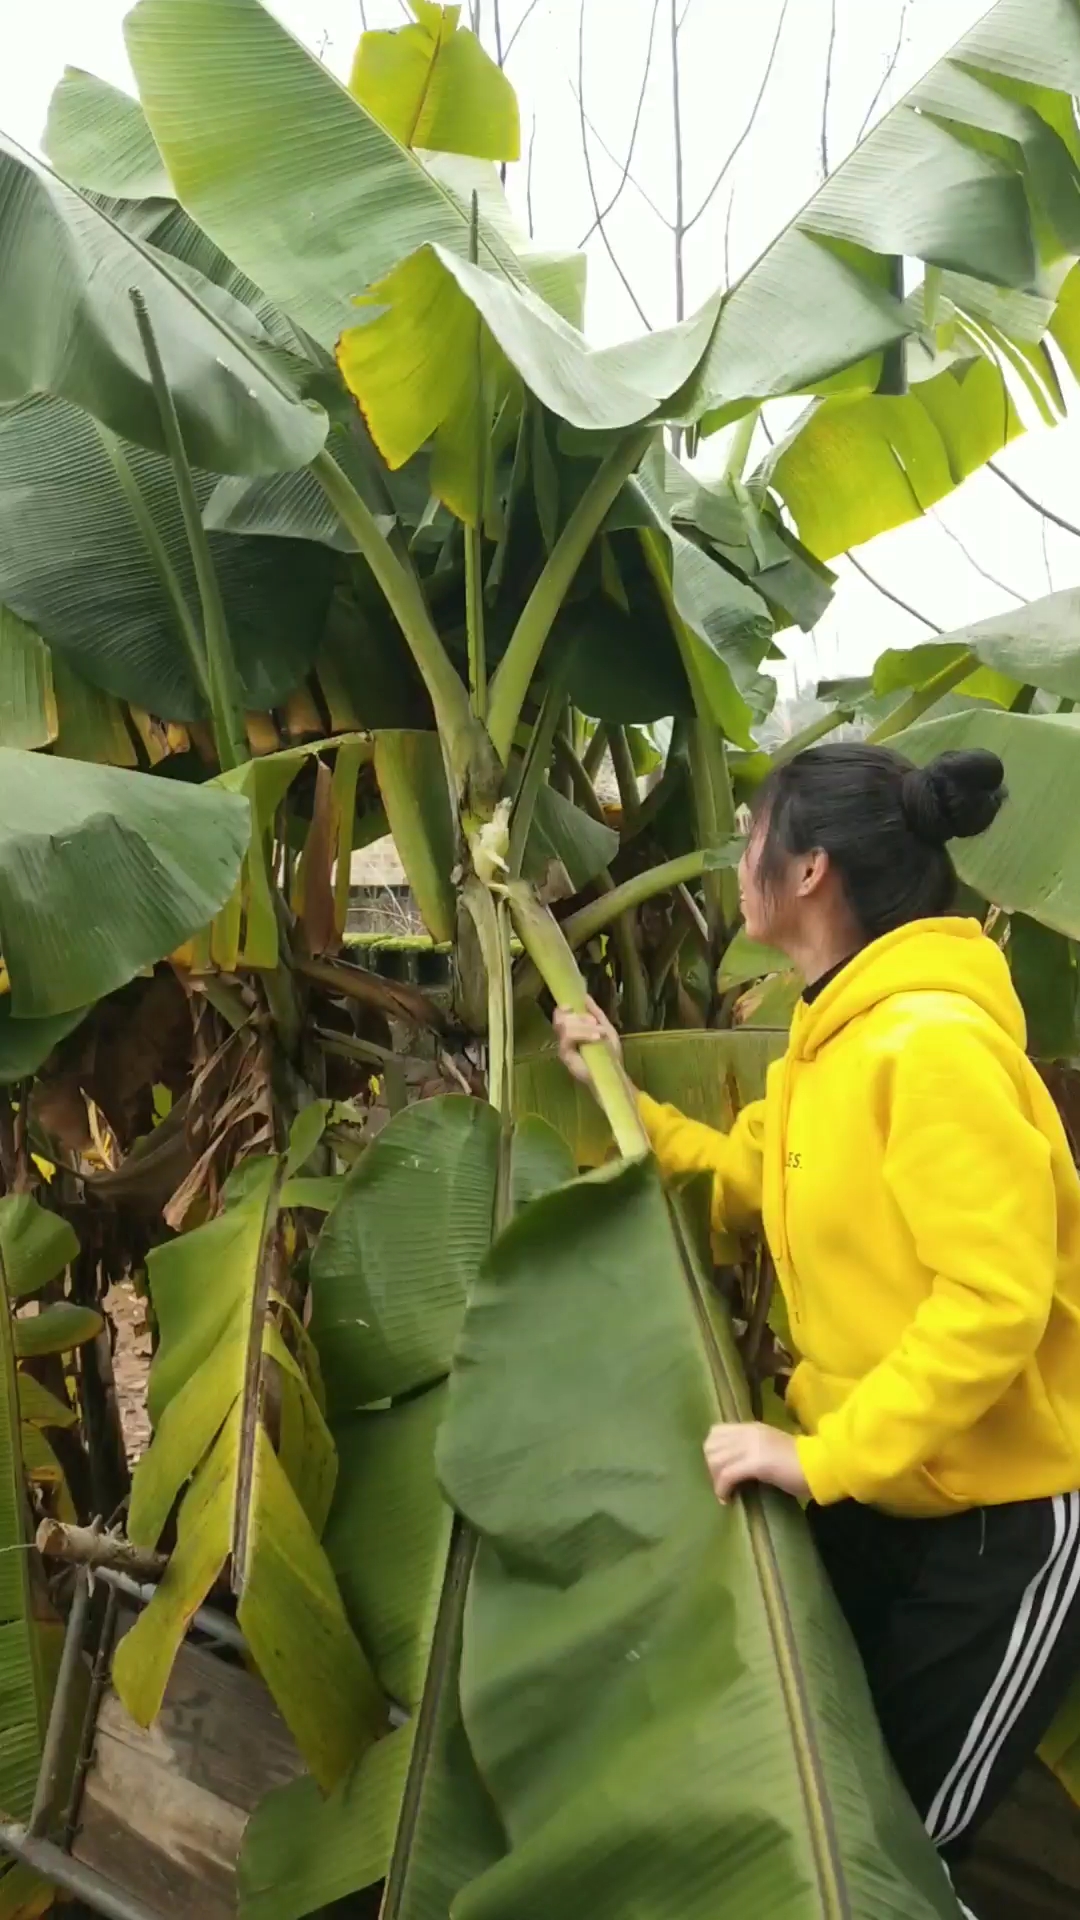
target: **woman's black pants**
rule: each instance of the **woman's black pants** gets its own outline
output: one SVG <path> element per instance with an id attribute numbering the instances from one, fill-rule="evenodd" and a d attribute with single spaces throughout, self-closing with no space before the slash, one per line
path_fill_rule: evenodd
<path id="1" fill-rule="evenodd" d="M 1080 1492 L 1030 1502 L 975 1509 L 940 1519 L 902 1519 L 850 1501 L 807 1511 L 814 1538 L 862 1657 L 885 1739 L 903 1781 L 944 1858 L 961 1858 L 972 1836 L 1031 1759 L 1080 1669 Z"/>

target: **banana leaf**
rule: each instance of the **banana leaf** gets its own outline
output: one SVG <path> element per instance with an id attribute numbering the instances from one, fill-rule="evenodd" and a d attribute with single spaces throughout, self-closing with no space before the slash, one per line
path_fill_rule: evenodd
<path id="1" fill-rule="evenodd" d="M 410 0 L 416 23 L 394 31 L 366 30 L 359 43 L 350 78 L 350 93 L 405 147 L 505 162 L 520 158 L 520 120 L 516 95 L 506 75 L 486 52 L 476 34 L 459 26 L 460 6 L 439 6 L 428 0 Z"/>
<path id="2" fill-rule="evenodd" d="M 463 1623 L 460 1694 L 464 1733 L 507 1837 L 507 1853 L 461 1889 L 452 1911 L 462 1920 L 619 1919 L 636 1909 L 656 1920 L 713 1920 L 717 1913 L 775 1920 L 946 1920 L 957 1908 L 940 1864 L 886 1757 L 856 1654 L 794 1503 L 757 1492 L 719 1509 L 701 1455 L 701 1440 L 714 1420 L 748 1418 L 749 1407 L 727 1322 L 708 1307 L 685 1235 L 671 1213 L 652 1161 L 608 1168 L 536 1201 L 499 1240 L 469 1301 L 437 1456 L 442 1485 L 480 1537 Z M 413 1837 L 414 1871 L 439 1852 L 443 1836 L 420 1821 Z M 426 1912 L 421 1902 L 399 1908 L 404 1920 Z"/>
<path id="3" fill-rule="evenodd" d="M 1080 770 L 1080 716 L 1004 713 L 984 706 L 916 724 L 889 742 L 921 766 L 943 751 L 983 747 L 998 754 L 1005 766 L 1009 798 L 990 830 L 976 839 L 956 841 L 950 848 L 960 878 L 982 898 L 1011 911 L 1017 911 L 1073 939 L 1080 938 L 1080 868 L 1074 795 Z"/>
<path id="4" fill-rule="evenodd" d="M 0 948 L 11 979 L 11 1005 L 16 1021 L 71 1014 L 130 980 L 140 969 L 165 957 L 212 917 L 232 891 L 247 837 L 247 807 L 231 794 L 0 747 Z"/>
<path id="5" fill-rule="evenodd" d="M 279 1163 L 248 1161 L 238 1198 L 213 1222 L 157 1249 L 148 1261 L 150 1290 L 161 1333 L 147 1398 L 155 1434 L 134 1475 L 128 1532 L 135 1543 L 155 1547 L 178 1499 L 177 1543 L 158 1591 L 116 1652 L 113 1683 L 135 1721 L 148 1726 L 157 1713 L 186 1625 L 228 1562 L 240 1628 L 316 1781 L 328 1791 L 384 1725 L 384 1706 L 367 1662 L 349 1626 L 328 1560 L 319 1542 L 333 1471 L 333 1448 L 322 1421 L 316 1384 L 284 1341 L 276 1312 Z M 268 1396 L 281 1396 L 281 1453 L 274 1452 L 265 1423 Z"/>
<path id="6" fill-rule="evenodd" d="M 305 406 L 258 357 L 260 343 L 270 344 L 259 323 L 234 300 L 226 299 L 227 324 L 221 322 L 224 297 L 198 274 L 150 251 L 36 159 L 0 136 L 0 232 L 6 265 L 0 289 L 0 399 L 7 405 L 41 393 L 68 401 L 123 438 L 165 452 L 162 424 L 129 292 L 138 290 L 152 322 L 187 450 L 192 463 L 221 473 L 273 471 L 306 465 L 325 441 L 328 422 L 321 410 Z"/>
<path id="7" fill-rule="evenodd" d="M 785 1051 L 786 1033 L 769 1031 L 662 1032 L 627 1037 L 623 1046 L 627 1070 L 634 1084 L 660 1102 L 674 1103 L 687 1115 L 723 1130 L 731 1126 L 735 1109 L 763 1096 L 767 1066 Z M 517 1059 L 514 1070 L 514 1109 L 520 1116 L 533 1115 L 546 1122 L 568 1143 L 576 1167 L 597 1167 L 610 1156 L 614 1146 L 607 1123 L 592 1094 L 569 1076 L 552 1050 Z"/>
<path id="8" fill-rule="evenodd" d="M 78 1247 L 69 1224 L 43 1210 L 30 1196 L 6 1196 L 0 1203 L 0 1805 L 6 1818 L 26 1821 L 34 1798 L 50 1701 L 60 1627 L 51 1612 L 31 1548 L 34 1528 L 26 1484 L 48 1455 L 52 1463 L 52 1485 L 63 1491 L 63 1477 L 41 1430 L 45 1426 L 71 1425 L 75 1416 L 31 1377 L 17 1371 L 18 1329 L 34 1322 L 13 1320 L 11 1307 L 57 1278 Z M 52 1906 L 46 1883 L 16 1862 L 0 1859 L 0 1920 L 23 1920 Z M 103 1323 L 93 1315 L 95 1333 Z"/>
<path id="9" fill-rule="evenodd" d="M 408 1833 L 417 1817 L 438 1819 L 446 1847 L 437 1865 L 420 1869 L 425 1909 L 445 1917 L 453 1891 L 501 1851 L 501 1837 L 463 1741 L 457 1704 L 457 1650 L 472 1544 L 445 1504 L 434 1476 L 434 1442 L 446 1401 L 446 1377 L 470 1288 L 491 1241 L 499 1146 L 499 1122 L 490 1106 L 451 1097 L 418 1103 L 393 1119 L 350 1178 L 336 1217 L 328 1221 L 313 1262 L 313 1324 L 340 1403 L 362 1408 L 334 1418 L 340 1472 L 325 1542 L 346 1606 L 382 1686 L 409 1719 L 368 1753 L 327 1801 L 304 1779 L 267 1797 L 247 1828 L 239 1866 L 242 1920 L 292 1920 L 381 1878 L 398 1861 L 385 1913 L 418 1897 Z M 564 1145 L 544 1124 L 528 1120 L 514 1132 L 509 1188 L 515 1208 L 571 1176 L 573 1169 Z M 335 1356 L 346 1317 L 365 1324 L 372 1337 L 349 1386 Z M 363 1408 L 361 1402 L 400 1395 L 391 1405 Z"/>

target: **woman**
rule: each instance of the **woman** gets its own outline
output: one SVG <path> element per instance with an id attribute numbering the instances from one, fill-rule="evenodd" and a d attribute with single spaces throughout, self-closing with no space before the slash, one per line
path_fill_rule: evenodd
<path id="1" fill-rule="evenodd" d="M 1080 1184 L 1054 1104 L 1026 1056 L 1024 1019 L 1002 953 L 974 921 L 952 917 L 957 881 L 946 843 L 988 829 L 1005 798 L 1002 763 L 989 752 L 947 753 L 921 771 L 885 748 L 841 744 L 800 753 L 762 788 L 739 878 L 746 933 L 784 952 L 807 984 L 784 1059 L 771 1069 L 765 1099 L 743 1111 L 726 1137 L 640 1095 L 641 1115 L 665 1173 L 711 1172 L 714 1228 L 745 1231 L 764 1220 L 799 1358 L 786 1395 L 802 1437 L 754 1424 L 714 1427 L 704 1447 L 716 1494 L 725 1503 L 747 1482 L 765 1482 L 807 1502 L 813 1533 L 863 1657 L 885 1737 L 908 1789 L 945 1857 L 957 1856 L 1035 1751 L 1080 1663 Z M 589 1016 L 556 1016 L 562 1059 L 582 1079 L 581 1043 L 618 1038 L 595 1005 Z"/>

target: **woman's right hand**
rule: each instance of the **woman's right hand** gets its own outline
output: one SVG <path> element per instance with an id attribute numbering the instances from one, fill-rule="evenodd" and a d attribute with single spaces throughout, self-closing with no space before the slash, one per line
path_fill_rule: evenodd
<path id="1" fill-rule="evenodd" d="M 617 1031 L 597 1003 L 591 997 L 586 1000 L 586 1013 L 575 1013 L 562 1008 L 555 1010 L 553 1024 L 557 1039 L 560 1060 L 575 1080 L 587 1085 L 591 1082 L 588 1070 L 579 1050 L 584 1045 L 597 1043 L 606 1045 L 616 1059 L 621 1062 L 622 1054 L 621 1042 Z"/>

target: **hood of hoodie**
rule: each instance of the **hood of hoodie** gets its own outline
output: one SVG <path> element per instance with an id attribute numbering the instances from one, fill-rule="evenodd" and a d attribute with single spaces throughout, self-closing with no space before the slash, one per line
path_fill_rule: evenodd
<path id="1" fill-rule="evenodd" d="M 914 921 L 876 940 L 856 954 L 811 1004 L 800 1002 L 793 1017 L 788 1058 L 809 1060 L 846 1025 L 890 997 L 917 992 L 949 993 L 966 997 L 998 1024 L 1021 1049 L 1026 1045 L 1025 1019 L 1004 955 L 974 919 L 943 918 Z"/>

